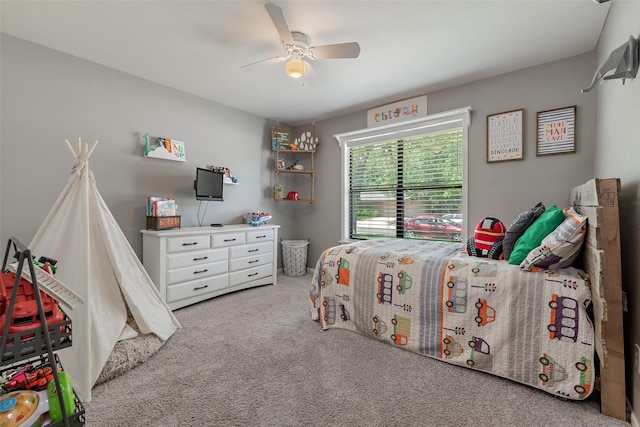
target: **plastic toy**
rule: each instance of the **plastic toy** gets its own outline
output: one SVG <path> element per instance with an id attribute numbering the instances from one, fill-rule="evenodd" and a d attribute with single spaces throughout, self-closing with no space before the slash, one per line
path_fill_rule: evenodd
<path id="1" fill-rule="evenodd" d="M 299 201 L 299 195 L 297 191 L 289 191 L 286 197 L 287 200 Z"/>
<path id="2" fill-rule="evenodd" d="M 10 320 L 9 333 L 20 332 L 26 331 L 40 327 L 40 321 L 37 304 L 34 291 L 30 282 L 20 276 L 13 313 Z M 7 317 L 6 312 L 12 292 L 16 277 L 14 272 L 3 273 L 0 277 L 0 331 L 3 328 Z M 64 322 L 64 315 L 60 309 L 57 301 L 40 290 L 40 295 L 45 313 L 47 325 Z M 35 335 L 32 333 L 20 337 L 22 340 L 31 338 Z M 10 338 L 7 343 L 13 342 Z M 60 332 L 64 331 L 63 325 Z"/>
<path id="3" fill-rule="evenodd" d="M 277 200 L 281 200 L 282 198 L 283 193 L 283 189 L 282 185 L 275 185 L 274 187 L 273 185 L 274 194 L 274 198 Z"/>
<path id="4" fill-rule="evenodd" d="M 16 372 L 8 379 L 5 382 L 3 386 L 7 391 L 24 390 L 33 390 L 40 391 L 45 390 L 50 382 L 53 378 L 53 372 L 51 366 L 46 366 L 39 368 L 34 368 L 29 365 L 27 365 Z"/>
<path id="5" fill-rule="evenodd" d="M 46 414 L 49 410 L 47 393 L 43 391 L 41 392 L 23 390 L 9 393 L 0 397 L 0 425 L 5 427 L 30 426 L 41 426 L 45 418 Z"/>
<path id="6" fill-rule="evenodd" d="M 37 260 L 33 256 L 32 261 L 33 265 L 41 268 L 51 275 L 55 273 L 57 269 L 56 264 L 57 264 L 57 260 L 43 256 L 42 256 Z M 14 258 L 17 260 L 19 256 L 19 253 L 14 254 Z"/>
<path id="7" fill-rule="evenodd" d="M 57 265 L 57 260 L 50 258 L 42 256 L 36 261 L 34 258 L 33 262 L 34 266 L 37 266 L 41 268 L 48 273 L 52 275 L 57 271 L 56 263 Z"/>
<path id="8" fill-rule="evenodd" d="M 29 366 L 27 366 L 23 369 L 14 371 L 6 378 L 3 384 L 3 388 L 7 391 L 12 391 L 20 389 L 24 389 L 27 381 L 28 375 L 28 370 L 33 369 Z"/>
<path id="9" fill-rule="evenodd" d="M 244 223 L 249 224 L 253 226 L 259 226 L 265 224 L 268 220 L 272 219 L 272 215 L 268 213 L 253 212 L 255 213 L 248 213 L 244 215 Z"/>
<path id="10" fill-rule="evenodd" d="M 18 368 L 10 369 L 3 372 L 0 381 L 0 394 L 4 394 L 12 390 L 8 384 L 11 382 L 11 386 L 13 386 L 13 382 L 18 382 L 23 381 L 26 377 L 26 371 L 33 369 L 31 365 L 25 365 Z"/>
<path id="11" fill-rule="evenodd" d="M 60 387 L 63 399 L 65 410 L 67 416 L 71 415 L 74 411 L 75 407 L 73 389 L 69 375 L 65 372 L 61 372 L 59 376 Z M 49 413 L 52 423 L 63 419 L 59 400 L 56 389 L 55 382 L 51 381 L 48 386 L 47 390 L 49 409 Z"/>

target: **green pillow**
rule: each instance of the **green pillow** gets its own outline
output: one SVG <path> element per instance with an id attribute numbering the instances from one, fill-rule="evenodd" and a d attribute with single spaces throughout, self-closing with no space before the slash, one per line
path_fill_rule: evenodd
<path id="1" fill-rule="evenodd" d="M 565 217 L 564 212 L 553 205 L 542 213 L 525 231 L 521 237 L 519 237 L 509 258 L 508 263 L 517 265 L 521 263 L 529 253 L 533 249 L 539 246 L 543 239 L 561 224 Z"/>

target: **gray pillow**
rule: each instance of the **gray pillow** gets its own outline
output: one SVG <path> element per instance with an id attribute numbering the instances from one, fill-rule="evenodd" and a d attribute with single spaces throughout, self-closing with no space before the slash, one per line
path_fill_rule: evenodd
<path id="1" fill-rule="evenodd" d="M 545 210 L 545 206 L 540 202 L 533 207 L 519 214 L 514 220 L 508 228 L 502 243 L 504 259 L 508 261 L 514 246 L 519 237 L 523 235 L 526 230 Z"/>

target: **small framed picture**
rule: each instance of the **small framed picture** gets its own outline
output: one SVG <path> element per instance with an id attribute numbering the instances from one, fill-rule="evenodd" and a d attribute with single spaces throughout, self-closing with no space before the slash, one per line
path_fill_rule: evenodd
<path id="1" fill-rule="evenodd" d="M 537 135 L 536 156 L 542 156 L 576 152 L 576 105 L 552 110 L 542 111 L 537 113 Z"/>
<path id="2" fill-rule="evenodd" d="M 499 162 L 524 159 L 523 143 L 524 127 L 524 108 L 486 116 L 487 117 L 487 163 Z"/>

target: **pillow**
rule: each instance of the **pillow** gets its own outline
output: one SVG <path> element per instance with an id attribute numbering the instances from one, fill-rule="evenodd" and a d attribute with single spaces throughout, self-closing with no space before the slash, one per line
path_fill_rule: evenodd
<path id="1" fill-rule="evenodd" d="M 499 219 L 492 217 L 485 217 L 477 225 L 474 231 L 474 237 L 470 238 L 467 244 L 467 253 L 472 256 L 483 257 L 494 259 L 499 259 L 502 254 L 502 243 L 505 233 L 505 226 Z"/>
<path id="2" fill-rule="evenodd" d="M 587 217 L 578 213 L 572 207 L 564 210 L 565 218 L 561 224 L 552 232 L 544 238 L 539 246 L 531 251 L 529 253 L 520 265 L 521 269 L 529 271 L 534 267 L 549 269 L 561 268 L 570 266 L 578 255 L 585 238 L 587 227 Z"/>
<path id="3" fill-rule="evenodd" d="M 521 263 L 531 250 L 540 245 L 541 241 L 557 227 L 564 220 L 565 216 L 562 210 L 553 205 L 542 213 L 524 232 L 522 236 L 517 240 L 507 263 L 517 265 Z"/>
<path id="4" fill-rule="evenodd" d="M 502 244 L 503 246 L 503 255 L 505 260 L 509 260 L 512 251 L 515 244 L 518 239 L 525 231 L 545 210 L 545 206 L 540 202 L 533 207 L 519 214 L 514 220 L 507 230 Z"/>

